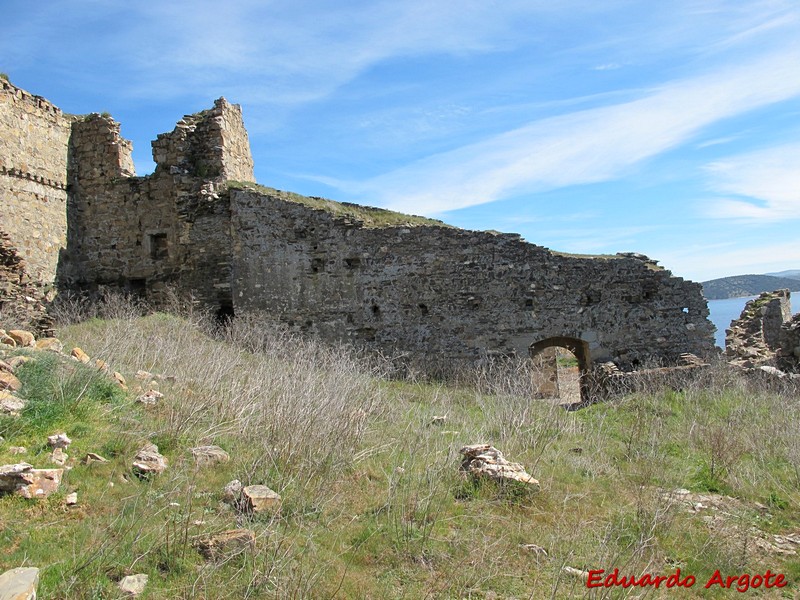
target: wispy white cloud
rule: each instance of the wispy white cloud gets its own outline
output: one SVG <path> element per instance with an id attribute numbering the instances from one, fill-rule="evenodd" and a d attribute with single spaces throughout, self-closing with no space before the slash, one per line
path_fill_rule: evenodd
<path id="1" fill-rule="evenodd" d="M 800 46 L 795 45 L 752 62 L 705 75 L 669 83 L 638 100 L 540 120 L 485 140 L 432 156 L 364 182 L 338 182 L 337 186 L 353 194 L 379 200 L 385 206 L 409 212 L 435 214 L 493 201 L 517 193 L 528 193 L 565 186 L 610 180 L 636 163 L 685 143 L 707 125 L 752 109 L 800 95 L 800 79 L 795 75 L 800 60 Z"/>
<path id="2" fill-rule="evenodd" d="M 708 215 L 716 218 L 771 221 L 800 218 L 800 143 L 791 143 L 734 156 L 706 165 L 706 171 L 711 178 L 710 188 L 724 197 L 712 200 L 705 211 Z"/>

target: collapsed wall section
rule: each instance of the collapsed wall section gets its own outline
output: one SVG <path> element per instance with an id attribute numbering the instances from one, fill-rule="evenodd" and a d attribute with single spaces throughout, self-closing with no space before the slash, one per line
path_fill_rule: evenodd
<path id="1" fill-rule="evenodd" d="M 394 356 L 409 353 L 432 365 L 434 361 L 476 361 L 491 355 L 527 357 L 530 346 L 550 338 L 571 338 L 585 343 L 592 361 L 612 360 L 624 368 L 633 368 L 649 360 L 676 361 L 684 351 L 706 356 L 713 351 L 713 330 L 700 285 L 677 278 L 643 257 L 627 256 L 581 258 L 559 254 L 521 240 L 518 235 L 468 231 L 434 226 L 366 228 L 357 220 L 344 218 L 265 192 L 231 190 L 231 212 L 234 247 L 233 277 L 235 309 L 267 311 L 294 327 L 333 342 L 351 341 Z"/>

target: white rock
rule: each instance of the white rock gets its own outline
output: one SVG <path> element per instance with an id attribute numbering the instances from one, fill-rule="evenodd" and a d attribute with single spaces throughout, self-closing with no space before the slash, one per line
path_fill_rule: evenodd
<path id="1" fill-rule="evenodd" d="M 145 574 L 135 574 L 137 575 L 126 576 L 120 581 L 118 585 L 121 591 L 131 597 L 135 597 L 143 593 L 148 581 L 149 576 Z"/>

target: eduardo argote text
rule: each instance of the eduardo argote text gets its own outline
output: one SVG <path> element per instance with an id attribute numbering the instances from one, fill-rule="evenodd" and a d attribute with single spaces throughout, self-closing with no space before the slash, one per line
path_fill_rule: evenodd
<path id="1" fill-rule="evenodd" d="M 690 588 L 697 583 L 696 577 L 690 574 L 682 575 L 680 568 L 668 575 L 655 575 L 649 574 L 620 576 L 619 571 L 616 567 L 613 571 L 607 572 L 603 569 L 589 570 L 586 584 L 588 588 L 634 587 L 675 588 Z M 785 575 L 780 573 L 773 573 L 768 569 L 763 573 L 753 574 L 745 573 L 734 575 L 723 575 L 718 569 L 705 583 L 699 582 L 707 589 L 718 587 L 725 589 L 734 589 L 739 592 L 745 592 L 751 589 L 764 588 L 784 588 L 787 584 Z"/>

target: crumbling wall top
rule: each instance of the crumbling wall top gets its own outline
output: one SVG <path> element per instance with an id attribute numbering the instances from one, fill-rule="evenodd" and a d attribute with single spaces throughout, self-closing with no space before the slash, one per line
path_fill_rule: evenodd
<path id="1" fill-rule="evenodd" d="M 212 109 L 185 116 L 179 121 L 172 132 L 161 134 L 152 142 L 153 158 L 159 170 L 205 178 L 220 177 L 226 179 L 241 181 L 254 181 L 252 156 L 240 106 L 229 103 L 225 98 L 219 98 Z"/>

